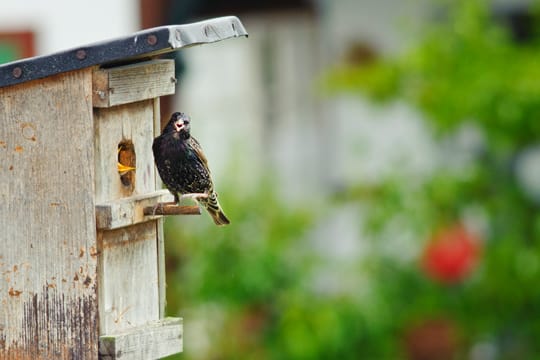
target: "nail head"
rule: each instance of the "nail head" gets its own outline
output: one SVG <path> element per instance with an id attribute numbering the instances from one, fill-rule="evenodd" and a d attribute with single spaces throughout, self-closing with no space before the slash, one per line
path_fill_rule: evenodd
<path id="1" fill-rule="evenodd" d="M 157 42 L 157 37 L 154 35 L 149 35 L 147 38 L 147 43 L 150 45 L 155 45 Z"/>
<path id="2" fill-rule="evenodd" d="M 87 56 L 87 54 L 85 50 L 81 49 L 76 52 L 76 58 L 80 60 L 84 60 Z"/>
<path id="3" fill-rule="evenodd" d="M 20 78 L 22 75 L 22 69 L 19 67 L 15 67 L 12 72 L 12 75 L 16 78 Z"/>

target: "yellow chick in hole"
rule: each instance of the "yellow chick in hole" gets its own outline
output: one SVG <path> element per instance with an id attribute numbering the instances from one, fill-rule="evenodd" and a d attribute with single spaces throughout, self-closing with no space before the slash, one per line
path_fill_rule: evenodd
<path id="1" fill-rule="evenodd" d="M 130 171 L 132 171 L 136 169 L 135 167 L 124 165 L 118 161 L 117 164 L 117 169 L 120 176 L 124 175 Z M 119 147 L 118 150 L 118 155 L 122 149 L 122 147 Z"/>

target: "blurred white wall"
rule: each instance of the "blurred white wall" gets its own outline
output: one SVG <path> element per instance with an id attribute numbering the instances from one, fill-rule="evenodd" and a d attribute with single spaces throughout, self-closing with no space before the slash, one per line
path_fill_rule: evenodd
<path id="1" fill-rule="evenodd" d="M 430 9 L 428 0 L 318 0 L 316 16 L 300 12 L 272 13 L 240 16 L 250 35 L 249 39 L 239 39 L 182 50 L 187 66 L 187 73 L 180 81 L 177 108 L 191 114 L 194 122 L 193 130 L 205 148 L 216 177 L 225 177 L 249 187 L 258 176 L 271 174 L 272 180 L 283 192 L 283 196 L 301 201 L 307 197 L 333 191 L 335 187 L 366 180 L 372 181 L 399 162 L 411 160 L 421 168 L 428 165 L 424 128 L 419 127 L 418 115 L 402 106 L 375 111 L 364 101 L 329 97 L 320 91 L 320 81 L 328 69 L 341 63 L 349 47 L 360 42 L 371 45 L 381 56 L 403 50 L 410 43 Z M 230 173 L 233 161 L 238 172 Z"/>
<path id="2" fill-rule="evenodd" d="M 218 43 L 185 49 L 181 52 L 187 64 L 187 73 L 179 80 L 180 84 L 177 101 L 177 109 L 189 113 L 193 118 L 192 132 L 202 143 L 216 177 L 230 180 L 240 188 L 245 190 L 257 185 L 261 175 L 273 174 L 271 181 L 286 188 L 286 196 L 303 195 L 311 189 L 316 188 L 320 178 L 317 153 L 322 151 L 317 145 L 319 132 L 314 130 L 317 124 L 322 122 L 315 87 L 315 80 L 320 71 L 318 27 L 316 19 L 300 12 L 290 14 L 239 16 L 250 34 L 248 39 L 232 39 Z"/>
<path id="3" fill-rule="evenodd" d="M 83 1 L 61 0 L 44 1 L 40 0 L 1 0 L 0 5 L 0 31 L 31 30 L 35 31 L 36 37 L 36 49 L 37 55 L 41 55 L 102 40 L 106 40 L 116 37 L 129 34 L 137 30 L 139 26 L 139 0 L 116 0 L 112 1 L 102 0 Z"/>

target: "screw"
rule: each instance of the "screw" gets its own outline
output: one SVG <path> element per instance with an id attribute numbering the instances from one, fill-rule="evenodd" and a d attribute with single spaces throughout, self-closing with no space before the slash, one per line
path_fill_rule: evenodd
<path id="1" fill-rule="evenodd" d="M 16 78 L 20 78 L 22 74 L 22 69 L 19 67 L 15 67 L 12 71 L 12 75 Z"/>
<path id="2" fill-rule="evenodd" d="M 148 44 L 152 46 L 156 44 L 157 42 L 157 37 L 154 35 L 149 35 L 146 40 Z"/>
<path id="3" fill-rule="evenodd" d="M 87 54 L 85 50 L 81 49 L 76 52 L 76 58 L 80 60 L 84 60 L 87 56 Z"/>

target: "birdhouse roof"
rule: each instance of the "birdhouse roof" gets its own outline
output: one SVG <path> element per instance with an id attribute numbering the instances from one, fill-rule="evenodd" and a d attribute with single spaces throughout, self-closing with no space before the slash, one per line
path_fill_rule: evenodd
<path id="1" fill-rule="evenodd" d="M 50 76 L 61 73 L 98 65 L 109 65 L 143 59 L 170 52 L 186 47 L 219 41 L 232 37 L 247 36 L 247 32 L 238 18 L 234 16 L 227 16 L 189 24 L 164 26 L 141 31 L 128 36 L 77 47 L 48 55 L 28 58 L 0 65 L 0 87 L 4 87 Z"/>

